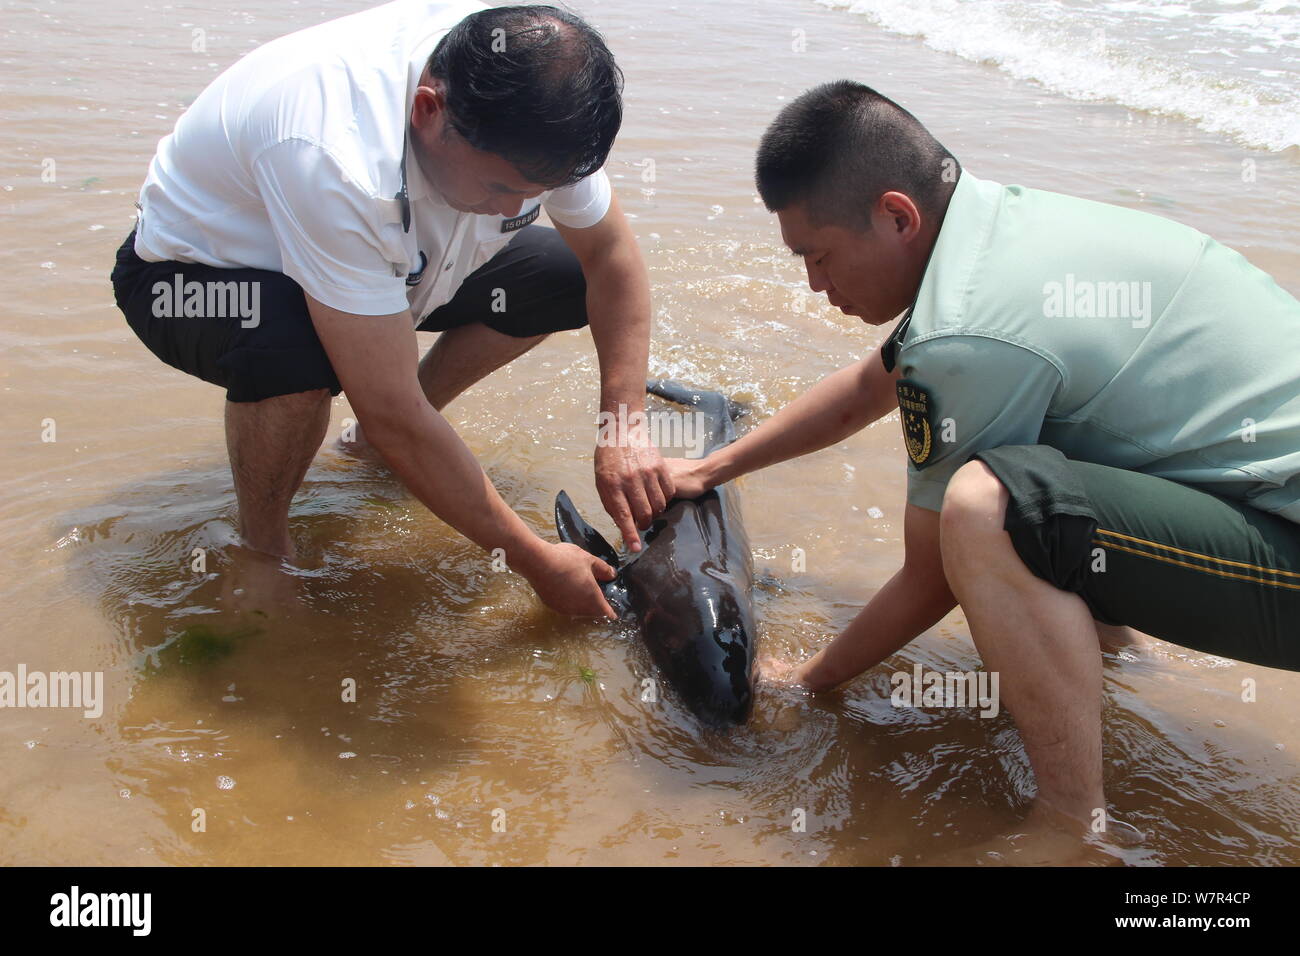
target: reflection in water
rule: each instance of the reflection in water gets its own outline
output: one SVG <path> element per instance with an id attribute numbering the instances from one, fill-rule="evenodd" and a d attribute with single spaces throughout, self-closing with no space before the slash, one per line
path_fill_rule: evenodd
<path id="1" fill-rule="evenodd" d="M 705 732 L 671 693 L 641 699 L 654 665 L 632 632 L 603 623 L 561 620 L 420 507 L 382 471 L 322 452 L 292 510 L 301 567 L 277 572 L 235 545 L 219 393 L 165 369 L 140 346 L 111 305 L 106 276 L 154 144 L 203 85 L 254 43 L 369 1 L 341 0 L 240 13 L 215 0 L 208 55 L 158 39 L 181 13 L 77 3 L 77 17 L 14 7 L 0 29 L 10 95 L 0 107 L 21 133 L 2 158 L 7 320 L 0 328 L 8 434 L 0 511 L 5 666 L 104 671 L 107 709 L 99 722 L 53 711 L 7 711 L 0 726 L 0 863 L 746 863 L 906 865 L 985 840 L 1018 824 L 1035 790 L 1010 714 L 891 706 L 889 675 L 897 670 L 972 671 L 980 666 L 958 613 L 846 688 L 817 698 L 760 685 L 751 721 L 728 734 Z M 814 55 L 791 56 L 788 2 L 712 0 L 646 23 L 641 3 L 578 4 L 607 34 L 628 75 L 627 124 L 608 168 L 646 254 L 654 292 L 653 374 L 711 386 L 750 406 L 757 423 L 882 337 L 805 292 L 805 278 L 752 192 L 752 145 L 781 104 L 815 82 L 852 74 L 899 96 L 980 175 L 1151 209 L 1146 196 L 1178 197 L 1154 207 L 1242 249 L 1297 291 L 1295 156 L 1256 153 L 1258 189 L 1223 191 L 1240 177 L 1242 150 L 1181 125 L 1104 104 L 1072 104 L 809 2 L 798 9 Z M 1299 864 L 1295 705 L 1300 678 L 1152 644 L 1106 656 L 1106 782 L 1114 814 L 1147 834 L 1120 857 L 1140 864 Z M 842 628 L 902 562 L 903 450 L 893 416 L 841 445 L 740 481 L 754 561 L 755 611 L 763 653 L 797 662 Z M 610 537 L 590 476 L 598 377 L 587 333 L 555 335 L 448 409 L 511 506 L 548 536 L 559 488 Z M 58 443 L 34 440 L 43 418 L 58 420 Z M 746 83 L 698 82 L 702 59 L 713 77 L 746 76 Z M 58 157 L 57 182 L 38 179 L 44 156 Z M 349 410 L 337 402 L 327 448 Z M 1257 703 L 1242 701 L 1244 679 L 1257 682 Z"/>
<path id="2" fill-rule="evenodd" d="M 1009 714 L 982 720 L 975 709 L 919 710 L 891 705 L 889 675 L 896 670 L 960 671 L 979 667 L 967 641 L 948 638 L 919 642 L 846 690 L 814 700 L 782 687 L 761 687 L 751 723 L 725 734 L 704 729 L 671 693 L 645 702 L 642 681 L 655 670 L 629 627 L 565 622 L 539 607 L 521 581 L 492 571 L 478 552 L 432 520 L 382 470 L 327 458 L 314 469 L 292 525 L 306 568 L 273 570 L 231 543 L 231 500 L 220 470 L 159 477 L 156 484 L 183 487 L 171 505 L 138 488 L 114 495 L 118 515 L 102 517 L 107 503 L 72 517 L 69 570 L 79 588 L 97 592 L 131 659 L 130 699 L 113 720 L 121 739 L 109 764 L 118 786 L 148 798 L 171 834 L 159 854 L 164 862 L 518 863 L 680 861 L 905 864 L 987 837 L 1017 820 L 1033 794 L 1032 779 Z M 1205 753 L 1204 740 L 1127 687 L 1130 665 L 1113 654 L 1108 661 L 1110 790 L 1117 815 L 1149 833 L 1145 843 L 1122 852 L 1129 863 L 1236 861 L 1246 847 L 1261 862 L 1296 862 L 1286 827 L 1300 809 L 1291 768 L 1274 786 L 1236 786 L 1251 768 L 1230 752 Z M 756 594 L 764 638 L 777 653 L 796 657 L 848 620 L 852 607 L 827 608 L 815 585 L 770 575 Z M 194 522 L 195 500 L 225 514 Z M 193 572 L 195 549 L 206 549 L 206 569 Z M 206 832 L 192 832 L 196 808 L 205 814 Z"/>

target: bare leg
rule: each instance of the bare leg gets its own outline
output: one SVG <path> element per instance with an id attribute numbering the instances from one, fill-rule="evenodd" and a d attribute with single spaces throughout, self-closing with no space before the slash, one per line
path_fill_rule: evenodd
<path id="1" fill-rule="evenodd" d="M 1102 673 L 1097 630 L 1085 601 L 1035 576 L 1021 561 L 1003 527 L 1008 494 L 991 470 L 981 462 L 973 461 L 960 468 L 949 484 L 940 514 L 941 546 L 945 575 L 970 624 L 972 636 L 987 668 L 1000 674 L 1001 697 L 1016 720 L 1040 790 L 1033 816 L 1068 821 L 1081 837 L 1104 808 L 1101 721 Z"/>
<path id="2" fill-rule="evenodd" d="M 272 398 L 253 403 L 225 403 L 225 424 L 227 443 L 239 509 L 239 530 L 245 544 L 251 549 L 275 556 L 294 558 L 294 547 L 288 531 L 289 506 L 323 440 L 329 421 L 330 397 L 329 390 L 321 389 Z"/>
<path id="3" fill-rule="evenodd" d="M 440 411 L 462 393 L 492 372 L 525 353 L 544 340 L 548 336 L 514 337 L 498 332 L 480 322 L 451 329 L 441 333 L 420 364 L 419 379 L 423 391 L 431 404 Z"/>
<path id="4" fill-rule="evenodd" d="M 1099 621 L 1094 621 L 1099 642 L 1104 649 L 1112 651 L 1125 647 L 1136 646 L 1144 644 L 1144 638 L 1141 633 L 1127 626 L 1117 626 L 1105 624 Z"/>
<path id="5" fill-rule="evenodd" d="M 548 336 L 514 337 L 498 332 L 481 323 L 473 323 L 443 331 L 420 363 L 418 376 L 421 387 L 430 404 L 440 411 L 462 393 L 492 372 L 533 348 Z M 355 428 L 353 441 L 338 440 L 337 449 L 360 457 L 378 459 L 358 424 Z"/>

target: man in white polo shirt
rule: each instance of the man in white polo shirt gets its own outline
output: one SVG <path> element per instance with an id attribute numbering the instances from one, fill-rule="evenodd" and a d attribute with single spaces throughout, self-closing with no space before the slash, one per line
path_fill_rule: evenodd
<path id="1" fill-rule="evenodd" d="M 244 541 L 255 550 L 292 558 L 288 507 L 326 433 L 331 396 L 345 390 L 361 424 L 350 451 L 377 453 L 434 513 L 487 550 L 500 549 L 549 606 L 566 613 L 613 615 L 597 586 L 614 571 L 575 547 L 545 542 L 508 508 L 439 410 L 465 389 L 555 331 L 590 324 L 600 362 L 602 411 L 643 409 L 650 322 L 648 280 L 632 233 L 602 168 L 621 122 L 621 74 L 600 36 L 575 15 L 542 5 L 489 9 L 479 3 L 402 0 L 274 40 L 247 55 L 211 84 L 160 143 L 140 196 L 140 223 L 119 252 L 113 278 L 118 304 L 141 339 L 163 362 L 227 389 L 226 430 Z M 633 430 L 625 446 L 596 448 L 596 478 L 603 502 L 630 545 L 673 495 L 672 480 L 648 436 Z M 418 363 L 416 329 L 443 333 Z M 532 224 L 544 207 L 555 229 Z"/>

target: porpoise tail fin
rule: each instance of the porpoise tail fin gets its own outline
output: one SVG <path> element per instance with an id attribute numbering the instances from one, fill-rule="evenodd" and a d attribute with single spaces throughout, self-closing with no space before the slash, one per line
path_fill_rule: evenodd
<path id="1" fill-rule="evenodd" d="M 750 408 L 746 405 L 728 398 L 726 402 L 730 419 L 734 422 L 749 414 Z"/>
<path id="2" fill-rule="evenodd" d="M 747 409 L 715 391 L 693 388 L 673 380 L 648 380 L 646 387 L 648 392 L 675 403 L 697 409 L 709 419 L 709 439 L 704 454 L 735 440 L 736 435 L 732 422 L 746 413 Z"/>

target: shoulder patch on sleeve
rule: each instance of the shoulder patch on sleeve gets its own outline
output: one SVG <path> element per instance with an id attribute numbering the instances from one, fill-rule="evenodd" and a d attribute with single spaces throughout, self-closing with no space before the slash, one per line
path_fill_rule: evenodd
<path id="1" fill-rule="evenodd" d="M 896 384 L 896 389 L 904 440 L 907 453 L 913 465 L 919 468 L 929 462 L 933 451 L 933 439 L 931 425 L 931 405 L 929 393 L 921 386 L 907 379 L 900 379 Z"/>

